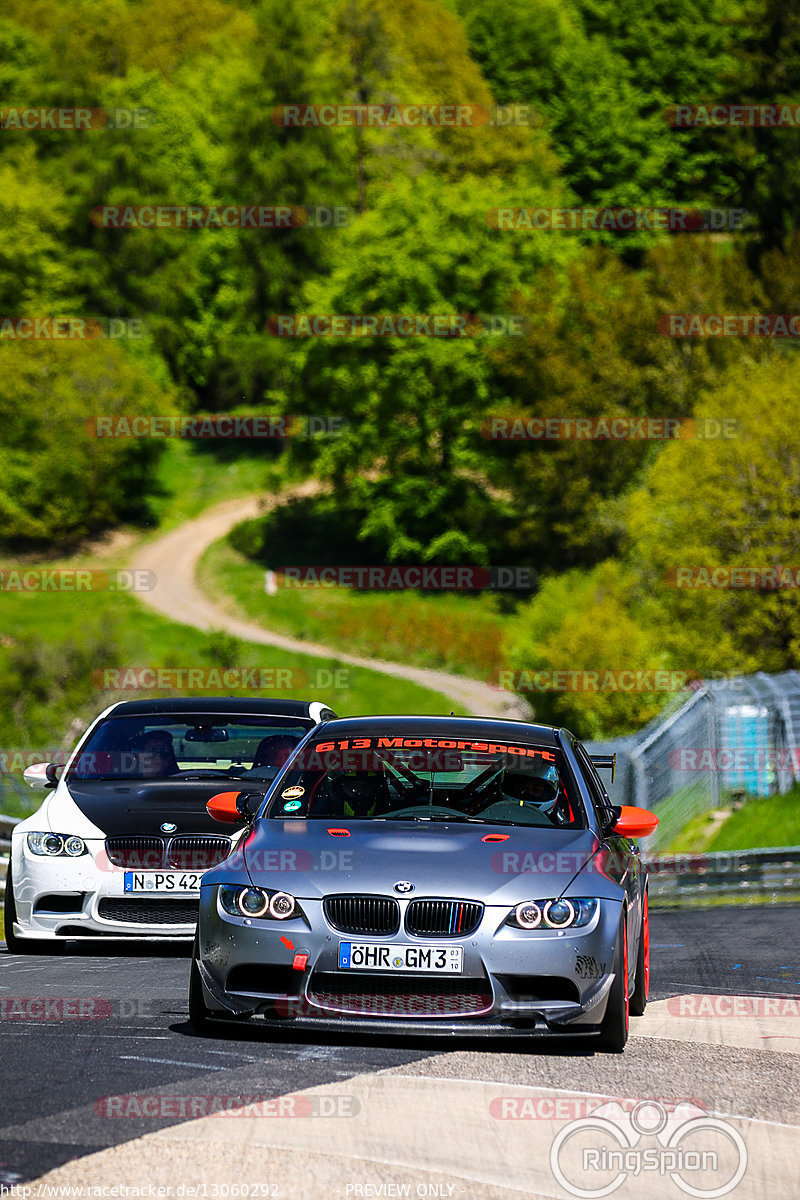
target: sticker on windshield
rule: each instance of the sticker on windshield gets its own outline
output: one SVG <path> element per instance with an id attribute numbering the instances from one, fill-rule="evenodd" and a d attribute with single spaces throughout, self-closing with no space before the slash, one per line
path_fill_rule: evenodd
<path id="1" fill-rule="evenodd" d="M 283 804 L 282 809 L 285 812 L 294 812 L 302 807 L 302 800 L 289 800 Z"/>
<path id="2" fill-rule="evenodd" d="M 298 799 L 305 794 L 305 788 L 301 785 L 292 785 L 282 791 L 281 796 L 283 799 L 290 800 Z M 298 805 L 294 807 L 300 807 Z"/>

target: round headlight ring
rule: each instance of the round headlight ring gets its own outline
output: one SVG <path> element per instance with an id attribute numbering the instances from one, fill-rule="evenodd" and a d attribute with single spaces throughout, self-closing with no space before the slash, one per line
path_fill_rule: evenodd
<path id="1" fill-rule="evenodd" d="M 269 903 L 269 915 L 274 918 L 280 920 L 287 919 L 293 915 L 295 908 L 295 898 L 286 892 L 278 892 L 273 895 Z"/>
<path id="2" fill-rule="evenodd" d="M 267 894 L 259 889 L 253 888 L 244 888 L 240 894 L 238 900 L 238 905 L 242 914 L 247 917 L 261 917 L 266 913 L 269 906 L 269 898 Z M 255 904 L 254 908 L 246 907 L 246 899 L 251 896 Z"/>
<path id="3" fill-rule="evenodd" d="M 64 849 L 67 855 L 71 857 L 77 857 L 82 855 L 86 852 L 86 847 L 83 839 L 74 835 L 66 838 L 64 844 Z"/>
<path id="4" fill-rule="evenodd" d="M 534 902 L 524 902 L 515 907 L 515 918 L 519 926 L 524 929 L 532 929 L 536 928 L 540 925 L 542 918 L 542 912 L 538 905 Z"/>
<path id="5" fill-rule="evenodd" d="M 52 856 L 57 856 L 63 853 L 64 849 L 64 840 L 60 834 L 50 833 L 45 836 L 42 842 L 42 848 L 45 854 Z"/>
<path id="6" fill-rule="evenodd" d="M 570 900 L 564 899 L 550 901 L 545 905 L 544 914 L 545 922 L 550 928 L 559 929 L 567 928 L 576 920 L 577 910 Z M 568 910 L 566 920 L 554 920 L 552 916 L 552 909 L 557 906 L 566 906 Z"/>

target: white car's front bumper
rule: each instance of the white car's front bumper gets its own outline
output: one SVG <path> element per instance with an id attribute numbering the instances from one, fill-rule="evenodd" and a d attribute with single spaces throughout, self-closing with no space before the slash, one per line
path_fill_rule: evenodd
<path id="1" fill-rule="evenodd" d="M 162 894 L 125 892 L 126 869 L 109 864 L 104 841 L 87 840 L 88 853 L 75 858 L 39 856 L 31 853 L 24 834 L 13 839 L 11 865 L 16 913 L 15 934 L 21 938 L 49 940 L 61 938 L 132 937 L 139 939 L 191 939 L 195 932 L 199 893 Z"/>

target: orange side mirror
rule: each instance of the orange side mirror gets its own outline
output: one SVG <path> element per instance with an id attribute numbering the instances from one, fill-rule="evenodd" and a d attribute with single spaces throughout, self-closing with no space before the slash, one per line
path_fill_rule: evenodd
<path id="1" fill-rule="evenodd" d="M 240 791 L 221 792 L 214 796 L 207 802 L 206 807 L 209 814 L 214 820 L 224 823 L 233 823 L 240 822 L 244 819 L 238 810 L 236 803 Z"/>
<path id="2" fill-rule="evenodd" d="M 637 838 L 646 837 L 653 833 L 659 823 L 659 818 L 653 813 L 647 809 L 631 806 L 622 806 L 620 816 L 613 829 L 613 833 L 630 838 Z"/>

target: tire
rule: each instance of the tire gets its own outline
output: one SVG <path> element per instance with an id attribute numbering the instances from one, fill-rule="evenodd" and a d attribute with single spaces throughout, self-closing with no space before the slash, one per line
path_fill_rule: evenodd
<path id="1" fill-rule="evenodd" d="M 630 1014 L 634 1016 L 642 1016 L 649 1000 L 650 979 L 649 909 L 648 891 L 645 887 L 643 899 L 643 911 L 634 987 L 630 997 Z"/>
<path id="2" fill-rule="evenodd" d="M 623 911 L 616 941 L 613 960 L 614 980 L 609 994 L 605 1016 L 600 1031 L 599 1044 L 603 1049 L 616 1053 L 622 1053 L 628 1038 L 630 1006 L 629 1001 L 627 924 L 626 915 Z"/>
<path id="3" fill-rule="evenodd" d="M 193 945 L 190 974 L 188 1006 L 189 1010 L 189 1021 L 193 1029 L 199 1033 L 208 1033 L 212 1018 L 210 1011 L 205 1002 L 202 983 L 198 966 L 199 952 L 199 937 L 196 933 Z"/>
<path id="4" fill-rule="evenodd" d="M 6 869 L 6 887 L 2 911 L 2 921 L 8 954 L 52 954 L 61 948 L 61 942 L 45 942 L 42 938 L 18 937 L 14 932 L 14 923 L 17 919 L 17 906 L 14 900 L 14 887 L 11 878 L 11 859 L 8 859 L 8 865 Z"/>

